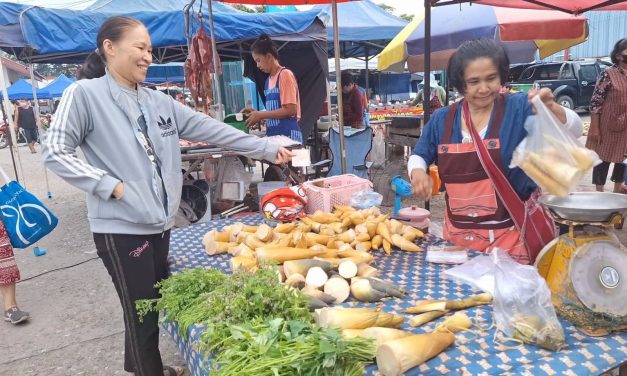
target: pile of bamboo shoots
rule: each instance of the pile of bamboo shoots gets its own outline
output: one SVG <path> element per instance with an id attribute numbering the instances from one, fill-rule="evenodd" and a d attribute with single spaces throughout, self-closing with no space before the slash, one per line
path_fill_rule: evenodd
<path id="1" fill-rule="evenodd" d="M 227 253 L 233 256 L 231 260 L 232 269 L 253 270 L 262 264 L 275 263 L 280 265 L 281 278 L 287 285 L 300 289 L 312 298 L 313 307 L 322 307 L 343 302 L 352 294 L 355 299 L 366 302 L 375 302 L 387 297 L 403 298 L 405 291 L 377 278 L 379 271 L 370 265 L 374 259 L 372 252 L 381 249 L 389 255 L 393 246 L 405 251 L 416 252 L 423 250 L 414 242 L 424 237 L 423 233 L 414 227 L 408 226 L 381 213 L 378 208 L 359 210 L 340 205 L 333 213 L 316 212 L 296 222 L 281 224 L 274 228 L 267 225 L 249 226 L 239 223 L 225 227 L 222 231 L 211 230 L 202 238 L 206 252 L 211 255 Z"/>
<path id="2" fill-rule="evenodd" d="M 595 152 L 577 144 L 572 144 L 563 142 L 549 135 L 544 135 L 542 139 L 546 142 L 541 150 L 531 150 L 525 149 L 514 154 L 514 165 L 518 166 L 535 182 L 541 187 L 543 191 L 559 196 L 566 196 L 579 181 L 582 176 L 599 160 L 598 156 Z"/>
<path id="3" fill-rule="evenodd" d="M 347 338 L 361 337 L 374 339 L 376 347 L 376 361 L 379 372 L 385 376 L 392 376 L 401 375 L 408 370 L 421 364 L 438 355 L 455 342 L 454 330 L 436 330 L 430 333 L 422 334 L 415 334 L 399 329 L 405 318 L 401 315 L 383 312 L 377 309 L 359 308 L 336 308 L 324 308 L 316 310 L 314 317 L 318 325 L 322 327 L 334 327 L 342 329 L 342 335 Z M 450 323 L 451 327 L 458 324 Z"/>

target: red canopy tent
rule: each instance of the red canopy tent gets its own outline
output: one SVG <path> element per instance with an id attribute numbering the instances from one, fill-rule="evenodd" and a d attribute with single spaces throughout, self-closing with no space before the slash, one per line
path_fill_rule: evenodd
<path id="1" fill-rule="evenodd" d="M 627 1 L 621 0 L 424 0 L 425 14 L 425 40 L 424 83 L 425 87 L 429 87 L 431 66 L 430 56 L 431 52 L 431 7 L 465 3 L 472 3 L 504 7 L 529 9 L 552 10 L 557 10 L 576 15 L 593 10 L 627 10 Z M 428 120 L 430 111 L 428 100 L 424 104 L 425 122 Z"/>
<path id="2" fill-rule="evenodd" d="M 597 10 L 601 11 L 620 10 L 627 10 L 627 1 L 615 0 L 527 0 L 477 0 L 472 2 L 480 4 L 497 6 L 502 7 L 523 8 L 530 9 L 551 9 L 573 14 L 580 14 L 588 11 Z M 439 1 L 432 1 L 433 6 L 456 3 L 469 2 L 468 0 L 464 1 Z"/>

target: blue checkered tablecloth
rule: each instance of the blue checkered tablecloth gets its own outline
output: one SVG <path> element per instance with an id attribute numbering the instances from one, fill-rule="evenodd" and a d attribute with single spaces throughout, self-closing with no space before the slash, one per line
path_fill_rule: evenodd
<path id="1" fill-rule="evenodd" d="M 627 332 L 598 338 L 589 337 L 576 330 L 569 322 L 561 320 L 567 339 L 567 347 L 559 352 L 550 352 L 534 346 L 522 346 L 508 351 L 498 351 L 493 343 L 494 329 L 472 333 L 459 333 L 455 344 L 437 357 L 410 371 L 406 375 L 446 375 L 450 374 L 471 375 L 570 375 L 574 376 L 595 375 L 616 367 L 627 360 Z M 450 266 L 425 262 L 425 252 L 413 253 L 394 251 L 390 257 L 380 252 L 376 253 L 373 265 L 381 271 L 381 278 L 391 281 L 407 290 L 409 294 L 404 300 L 392 299 L 385 302 L 383 310 L 401 314 L 416 301 L 427 299 L 459 299 L 478 292 L 467 286 L 446 279 L 440 274 Z M 172 231 L 169 262 L 172 273 L 200 266 L 229 270 L 228 255 L 210 256 L 205 253 L 201 240 L 207 231 L 237 222 L 258 225 L 263 217 L 256 215 L 237 219 L 221 220 Z M 195 344 L 203 330 L 202 326 L 189 327 L 187 342 L 180 336 L 177 324 L 166 320 L 163 326 L 173 338 L 182 352 L 193 376 L 208 375 L 209 364 L 196 350 Z M 492 325 L 492 306 L 481 306 L 465 311 L 472 321 L 485 328 Z M 406 322 L 402 328 L 419 333 L 432 330 L 443 318 L 413 330 Z M 428 244 L 435 245 L 444 241 L 434 237 L 428 237 Z M 372 365 L 367 369 L 369 375 L 377 375 L 376 366 Z M 365 303 L 346 302 L 345 306 L 369 306 Z"/>

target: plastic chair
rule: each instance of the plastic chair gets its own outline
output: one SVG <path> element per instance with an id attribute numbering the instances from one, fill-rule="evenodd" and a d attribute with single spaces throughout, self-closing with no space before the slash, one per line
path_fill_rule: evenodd
<path id="1" fill-rule="evenodd" d="M 372 128 L 367 127 L 350 135 L 345 135 L 346 163 L 347 170 L 346 173 L 355 175 L 362 178 L 368 179 L 368 168 L 373 164 L 365 160 L 371 149 L 373 133 Z M 329 129 L 329 145 L 332 155 L 331 166 L 327 176 L 332 176 L 341 175 L 341 160 L 339 132 L 336 128 Z"/>

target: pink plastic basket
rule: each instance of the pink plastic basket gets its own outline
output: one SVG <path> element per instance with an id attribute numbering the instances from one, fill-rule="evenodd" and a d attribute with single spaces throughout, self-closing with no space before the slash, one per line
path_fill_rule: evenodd
<path id="1" fill-rule="evenodd" d="M 353 193 L 372 188 L 372 184 L 369 180 L 363 179 L 351 174 L 346 174 L 337 176 L 309 181 L 303 184 L 308 201 L 306 207 L 306 212 L 310 214 L 318 210 L 325 212 L 330 213 L 336 205 L 350 205 L 351 196 Z"/>

